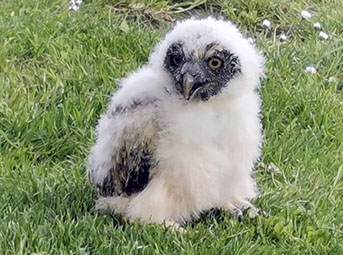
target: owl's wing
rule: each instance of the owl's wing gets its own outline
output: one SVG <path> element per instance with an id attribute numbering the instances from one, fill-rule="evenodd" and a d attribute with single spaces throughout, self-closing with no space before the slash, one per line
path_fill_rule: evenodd
<path id="1" fill-rule="evenodd" d="M 150 69 L 146 68 L 133 74 L 121 82 L 121 88 L 113 95 L 111 104 L 106 114 L 102 115 L 97 126 L 97 138 L 95 146 L 92 149 L 88 164 L 88 175 L 91 181 L 97 185 L 100 196 L 112 196 L 119 195 L 124 193 L 129 195 L 140 191 L 144 189 L 152 175 L 152 170 L 157 163 L 154 154 L 158 137 L 157 107 L 162 93 L 159 76 Z"/>

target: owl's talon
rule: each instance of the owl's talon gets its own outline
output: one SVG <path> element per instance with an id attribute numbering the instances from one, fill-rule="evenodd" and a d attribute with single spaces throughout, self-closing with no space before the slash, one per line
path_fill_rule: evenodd
<path id="1" fill-rule="evenodd" d="M 238 221 L 242 221 L 243 219 L 243 213 L 249 215 L 247 216 L 251 219 L 253 219 L 260 215 L 267 217 L 267 213 L 261 210 L 253 205 L 249 202 L 245 200 L 240 200 L 234 204 L 230 203 L 228 203 L 224 209 L 226 209 L 230 214 L 238 219 Z"/>
<path id="2" fill-rule="evenodd" d="M 243 200 L 239 202 L 239 204 L 243 209 L 244 207 L 244 211 L 247 212 L 248 217 L 251 219 L 253 219 L 257 217 L 258 216 L 268 217 L 267 213 L 261 210 L 253 205 L 249 202 L 245 200 Z"/>
<path id="3" fill-rule="evenodd" d="M 187 233 L 186 229 L 184 228 L 179 224 L 175 222 L 168 221 L 164 221 L 163 224 L 165 228 L 169 228 L 173 231 L 177 233 L 179 233 L 183 234 Z"/>
<path id="4" fill-rule="evenodd" d="M 243 214 L 242 210 L 237 207 L 234 205 L 230 203 L 228 203 L 224 209 L 228 211 L 231 216 L 235 218 L 240 222 L 243 220 Z"/>
<path id="5" fill-rule="evenodd" d="M 252 219 L 256 218 L 259 214 L 260 210 L 258 208 L 254 207 L 253 208 L 249 208 L 247 209 L 247 213 L 250 219 Z"/>
<path id="6" fill-rule="evenodd" d="M 237 208 L 237 209 L 234 210 L 234 213 L 236 217 L 239 222 L 243 221 L 243 214 L 242 210 L 241 210 Z"/>

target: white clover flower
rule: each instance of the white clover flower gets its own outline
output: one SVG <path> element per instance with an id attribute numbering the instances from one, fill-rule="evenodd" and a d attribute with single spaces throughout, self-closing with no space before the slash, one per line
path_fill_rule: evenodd
<path id="1" fill-rule="evenodd" d="M 321 28 L 321 24 L 318 22 L 314 23 L 313 25 L 316 30 L 320 30 Z"/>
<path id="2" fill-rule="evenodd" d="M 325 40 L 327 40 L 329 37 L 330 36 L 326 33 L 322 31 L 319 33 L 319 38 Z"/>
<path id="3" fill-rule="evenodd" d="M 301 15 L 304 19 L 308 20 L 311 19 L 312 15 L 311 13 L 305 10 L 303 10 L 302 12 L 301 10 Z"/>
<path id="4" fill-rule="evenodd" d="M 271 22 L 269 20 L 265 19 L 262 24 L 264 27 L 269 28 L 271 27 Z"/>
<path id="5" fill-rule="evenodd" d="M 331 83 L 336 81 L 336 78 L 334 77 L 329 77 L 328 82 Z"/>
<path id="6" fill-rule="evenodd" d="M 79 11 L 79 9 L 81 5 L 83 2 L 83 0 L 70 0 L 69 5 L 69 11 Z"/>
<path id="7" fill-rule="evenodd" d="M 279 35 L 280 42 L 281 41 L 287 41 L 289 39 L 287 35 L 282 33 L 282 34 Z"/>
<path id="8" fill-rule="evenodd" d="M 305 72 L 307 73 L 316 74 L 317 73 L 317 69 L 316 68 L 312 66 L 308 66 L 307 68 L 306 66 Z"/>

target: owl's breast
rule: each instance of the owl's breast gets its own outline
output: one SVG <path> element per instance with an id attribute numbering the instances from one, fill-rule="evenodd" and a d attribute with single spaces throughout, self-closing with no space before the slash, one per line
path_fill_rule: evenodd
<path id="1" fill-rule="evenodd" d="M 259 148 L 262 139 L 260 119 L 258 115 L 259 107 L 256 95 L 251 96 L 234 101 L 214 100 L 214 103 L 201 103 L 173 105 L 173 107 L 168 106 L 168 111 L 164 112 L 162 119 L 161 131 L 160 138 L 162 142 L 168 141 L 169 146 L 173 147 L 176 146 L 180 149 L 193 148 L 204 151 L 209 155 L 208 150 L 209 148 L 219 154 L 223 154 L 223 157 L 232 158 L 256 158 L 259 154 Z M 191 149 L 188 153 L 193 153 Z M 224 159 L 218 156 L 218 158 Z"/>
<path id="2" fill-rule="evenodd" d="M 177 140 L 182 143 L 187 144 L 199 145 L 204 144 L 215 141 L 220 129 L 218 125 L 218 114 L 211 109 L 200 104 L 195 104 L 193 105 L 182 105 L 173 108 L 169 111 L 163 116 L 164 121 L 164 125 L 162 125 L 163 131 L 172 136 Z"/>

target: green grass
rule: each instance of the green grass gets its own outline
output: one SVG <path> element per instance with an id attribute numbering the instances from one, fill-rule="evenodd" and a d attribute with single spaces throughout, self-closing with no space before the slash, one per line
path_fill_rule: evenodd
<path id="1" fill-rule="evenodd" d="M 194 2 L 145 0 L 143 6 L 129 6 L 130 1 L 88 0 L 78 13 L 68 13 L 68 2 L 60 0 L 2 0 L 0 10 L 0 254 L 343 254 L 343 74 L 343 1 L 258 1 L 233 0 L 229 1 L 198 1 Z M 268 75 L 260 90 L 263 98 L 263 121 L 266 139 L 262 157 L 265 167 L 261 163 L 255 173 L 262 196 L 254 202 L 271 216 L 238 222 L 223 213 L 215 217 L 205 217 L 196 224 L 187 227 L 187 233 L 182 235 L 155 225 L 141 226 L 137 223 L 123 222 L 116 217 L 98 215 L 92 211 L 94 191 L 85 178 L 85 164 L 88 151 L 94 140 L 94 127 L 100 114 L 105 110 L 109 97 L 116 87 L 116 80 L 143 64 L 147 59 L 150 51 L 171 25 L 167 19 L 206 13 L 220 14 L 238 23 L 246 35 L 256 37 L 258 45 L 267 58 Z M 330 34 L 330 40 L 321 41 L 311 23 L 301 19 L 300 12 L 309 8 L 314 14 L 312 20 L 321 22 L 323 29 Z M 280 43 L 276 35 L 284 31 L 291 36 L 289 41 Z M 307 65 L 315 65 L 319 72 L 313 75 L 303 72 Z M 261 25 L 264 19 L 269 19 L 274 27 L 267 32 Z M 267 166 L 272 163 L 279 167 L 282 173 L 269 173 Z M 335 79 L 328 83 L 330 77 Z"/>

